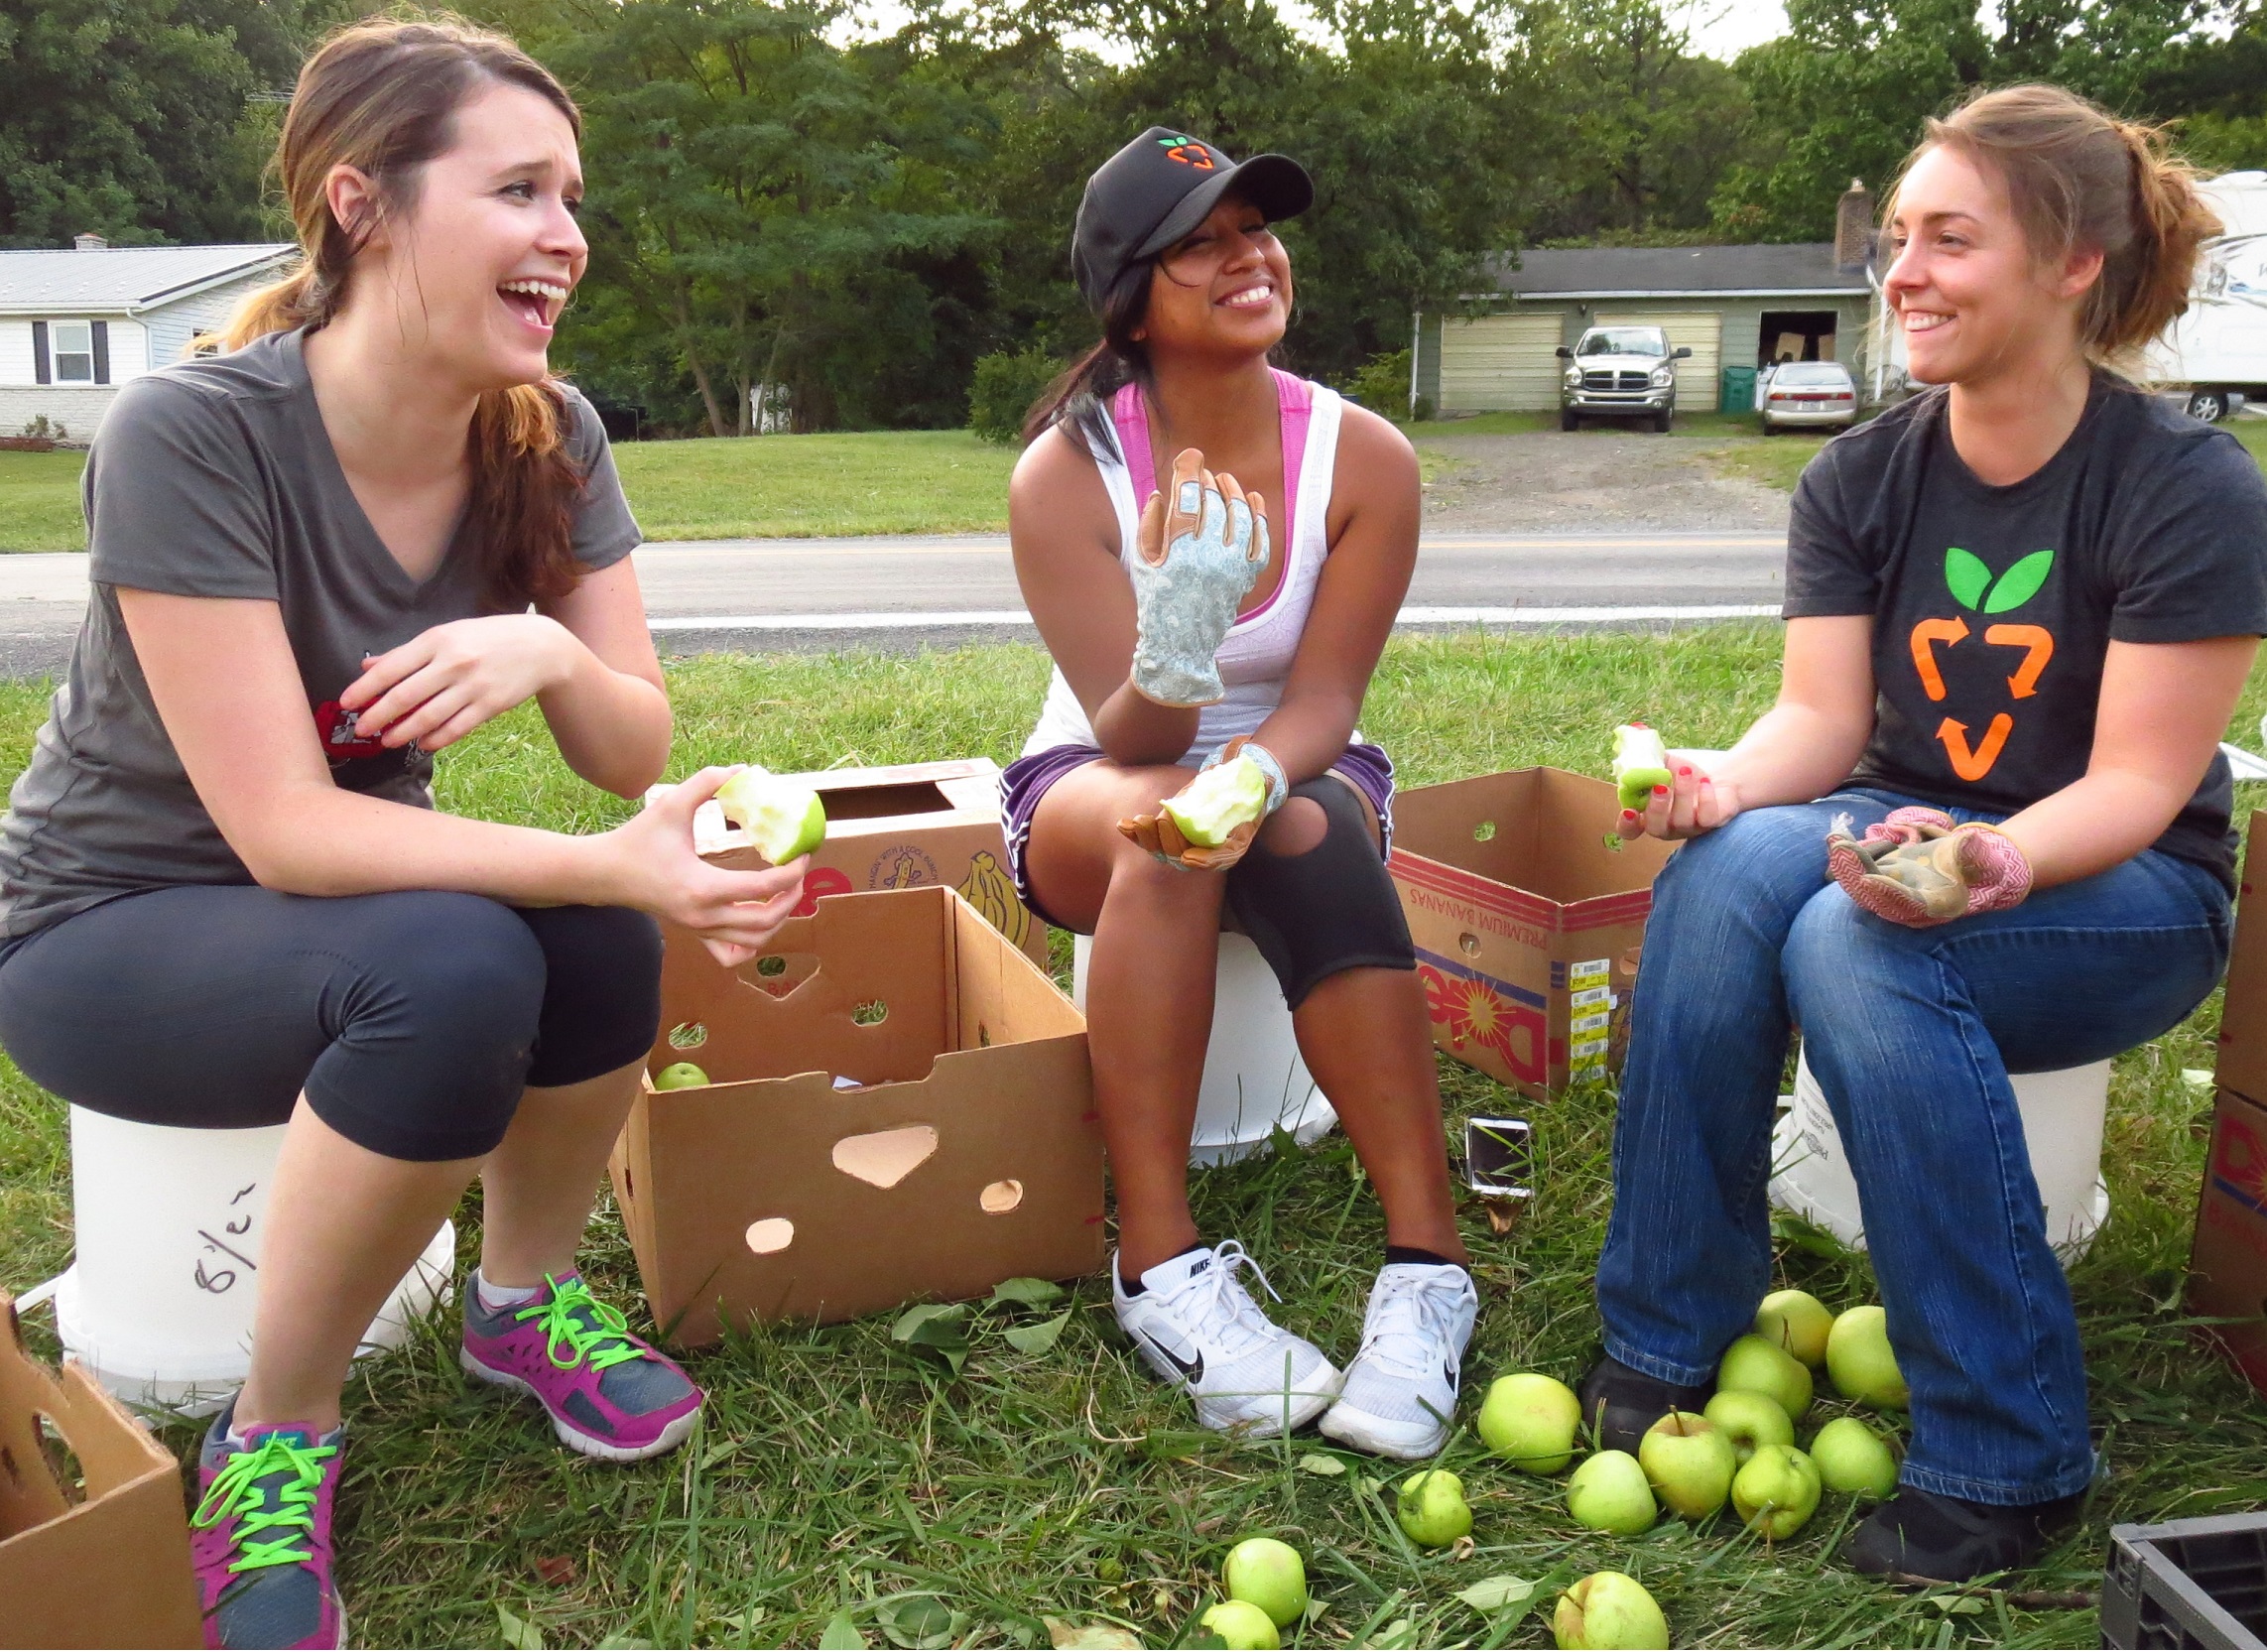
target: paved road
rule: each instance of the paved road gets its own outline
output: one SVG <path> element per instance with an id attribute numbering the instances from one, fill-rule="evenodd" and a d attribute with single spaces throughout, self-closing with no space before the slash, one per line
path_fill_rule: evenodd
<path id="1" fill-rule="evenodd" d="M 903 648 L 988 636 L 1029 636 L 1004 537 L 964 536 L 655 543 L 637 552 L 642 586 L 664 650 L 822 648 L 861 644 Z M 1692 610 L 1691 618 L 1777 605 L 1785 541 L 1775 532 L 1613 536 L 1448 534 L 1427 537 L 1403 621 L 1411 625 L 1644 622 Z M 0 556 L 0 675 L 22 677 L 60 670 L 83 613 L 87 559 L 74 553 Z"/>

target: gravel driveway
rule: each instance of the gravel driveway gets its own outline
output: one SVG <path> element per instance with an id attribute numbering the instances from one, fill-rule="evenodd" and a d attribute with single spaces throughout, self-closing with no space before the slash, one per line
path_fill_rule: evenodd
<path id="1" fill-rule="evenodd" d="M 1455 436 L 1445 426 L 1439 435 L 1428 429 L 1417 441 L 1422 452 L 1448 461 L 1426 490 L 1425 527 L 1434 532 L 1630 532 L 1784 531 L 1788 517 L 1788 495 L 1752 480 L 1714 475 L 1700 454 L 1737 438 L 1667 436 L 1600 431 Z"/>

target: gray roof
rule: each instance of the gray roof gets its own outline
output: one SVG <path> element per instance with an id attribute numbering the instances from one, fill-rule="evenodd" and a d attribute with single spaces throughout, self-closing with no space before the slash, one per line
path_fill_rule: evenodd
<path id="1" fill-rule="evenodd" d="M 1487 271 L 1499 290 L 1522 297 L 1616 297 L 1753 294 L 1865 294 L 1870 291 L 1863 269 L 1836 269 L 1832 242 L 1693 247 L 1623 247 L 1527 250 L 1517 255 L 1517 269 L 1508 254 L 1490 259 Z"/>
<path id="2" fill-rule="evenodd" d="M 137 313 L 169 303 L 244 275 L 261 273 L 298 253 L 291 244 L 241 244 L 237 245 L 124 247 L 97 249 L 0 251 L 0 314 Z"/>

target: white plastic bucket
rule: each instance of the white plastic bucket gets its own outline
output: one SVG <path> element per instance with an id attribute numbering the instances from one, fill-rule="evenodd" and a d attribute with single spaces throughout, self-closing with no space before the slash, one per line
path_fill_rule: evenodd
<path id="1" fill-rule="evenodd" d="M 248 1371 L 268 1192 L 287 1127 L 225 1130 L 177 1128 L 129 1122 L 74 1106 L 70 1108 L 76 1259 L 56 1288 L 58 1327 L 63 1344 L 110 1392 L 131 1404 L 192 1416 L 210 1415 L 241 1385 Z M 399 1346 L 413 1325 L 444 1298 L 454 1263 L 454 1226 L 445 1220 L 369 1329 L 362 1351 Z"/>
<path id="2" fill-rule="evenodd" d="M 2099 1168 L 2111 1063 L 2103 1061 L 2073 1069 L 2010 1076 L 2034 1176 L 2044 1203 L 2048 1237 L 2067 1265 L 2082 1255 L 2109 1212 L 2108 1193 Z M 1805 1058 L 1799 1060 L 1795 1094 L 1784 1098 L 1773 1136 L 1772 1203 L 1808 1219 L 1854 1248 L 1865 1248 L 1856 1183 L 1826 1098 Z"/>
<path id="3" fill-rule="evenodd" d="M 1199 1167 L 1233 1162 L 1264 1149 L 1278 1126 L 1289 1131 L 1303 1146 L 1317 1140 L 1337 1124 L 1337 1114 L 1316 1085 L 1298 1050 L 1292 1016 L 1275 975 L 1248 937 L 1224 932 L 1219 938 L 1215 1004 L 1191 1150 L 1191 1164 Z M 1073 1000 L 1084 1011 L 1091 939 L 1080 935 L 1075 941 Z"/>

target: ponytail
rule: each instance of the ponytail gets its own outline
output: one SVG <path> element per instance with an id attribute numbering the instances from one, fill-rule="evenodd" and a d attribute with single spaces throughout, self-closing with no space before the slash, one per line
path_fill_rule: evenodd
<path id="1" fill-rule="evenodd" d="M 2163 128 L 2117 119 L 2096 105 L 2056 85 L 2027 84 L 1976 93 L 1947 118 L 1931 119 L 1906 168 L 1939 145 L 1954 149 L 2001 178 L 2035 259 L 2058 259 L 2080 247 L 2099 250 L 2101 273 L 2084 297 L 2079 316 L 2079 338 L 2089 358 L 2107 365 L 2124 365 L 2186 310 L 2203 244 L 2222 232 L 2220 223 L 2198 191 L 2196 171 L 2169 154 Z"/>
<path id="2" fill-rule="evenodd" d="M 1059 428 L 1096 458 L 1117 452 L 1117 441 L 1106 401 L 1128 382 L 1149 386 L 1150 371 L 1146 344 L 1135 336 L 1145 320 L 1155 259 L 1144 259 L 1120 271 L 1105 295 L 1101 310 L 1104 338 L 1049 385 L 1025 416 L 1021 434 L 1026 445 L 1052 428 Z"/>

